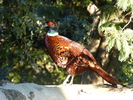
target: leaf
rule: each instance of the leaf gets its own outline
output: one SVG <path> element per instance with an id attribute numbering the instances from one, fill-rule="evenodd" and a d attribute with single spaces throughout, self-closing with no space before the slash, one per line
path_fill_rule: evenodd
<path id="1" fill-rule="evenodd" d="M 85 3 L 88 5 L 90 1 L 91 0 L 85 0 Z"/>
<path id="2" fill-rule="evenodd" d="M 121 49 L 120 52 L 119 59 L 120 61 L 124 61 L 128 58 L 129 58 L 130 53 L 131 53 L 129 44 L 128 43 L 126 40 L 123 40 L 122 43 L 123 44 Z"/>
<path id="3" fill-rule="evenodd" d="M 121 62 L 126 60 L 125 54 L 125 50 L 124 52 L 122 48 L 121 50 L 118 58 L 120 60 L 118 61 L 122 61 Z"/>
<path id="4" fill-rule="evenodd" d="M 132 0 L 117 0 L 117 3 L 118 7 L 122 8 L 125 12 L 129 7 L 133 8 L 132 4 L 133 4 Z"/>
<path id="5" fill-rule="evenodd" d="M 121 45 L 122 47 L 121 41 L 118 39 L 116 39 L 116 46 L 119 51 L 121 50 Z"/>
<path id="6" fill-rule="evenodd" d="M 125 40 L 123 40 L 123 46 L 125 53 L 130 53 L 130 48 L 128 42 Z"/>
<path id="7" fill-rule="evenodd" d="M 1 25 L 0 26 L 0 30 L 2 30 L 3 29 Z"/>
<path id="8" fill-rule="evenodd" d="M 21 3 L 26 6 L 26 4 L 25 0 L 21 0 Z"/>
<path id="9" fill-rule="evenodd" d="M 32 43 L 27 43 L 27 46 L 30 46 L 28 47 L 32 46 Z"/>
<path id="10" fill-rule="evenodd" d="M 16 55 L 19 51 L 20 50 L 14 50 L 14 52 Z"/>
<path id="11" fill-rule="evenodd" d="M 42 17 L 36 17 L 36 20 L 42 20 Z"/>
<path id="12" fill-rule="evenodd" d="M 109 5 L 102 5 L 104 6 L 100 7 L 101 15 L 100 13 L 101 21 L 105 20 L 108 21 L 115 17 L 119 15 L 118 7 L 117 7 L 110 3 Z"/>
<path id="13" fill-rule="evenodd" d="M 133 30 L 131 29 L 125 29 L 123 32 L 125 38 L 129 39 L 127 40 L 132 40 L 133 38 Z"/>
<path id="14" fill-rule="evenodd" d="M 131 58 L 133 58 L 133 47 L 131 50 Z"/>
<path id="15" fill-rule="evenodd" d="M 111 21 L 106 21 L 108 22 L 104 22 L 99 28 L 101 31 L 105 31 L 107 27 L 108 27 L 112 24 L 114 23 Z"/>
<path id="16" fill-rule="evenodd" d="M 128 0 L 117 0 L 117 5 L 125 11 L 129 5 L 128 2 Z"/>
<path id="17" fill-rule="evenodd" d="M 107 49 L 108 53 L 112 48 L 114 46 L 115 42 L 115 40 L 117 39 L 113 38 L 108 41 Z"/>

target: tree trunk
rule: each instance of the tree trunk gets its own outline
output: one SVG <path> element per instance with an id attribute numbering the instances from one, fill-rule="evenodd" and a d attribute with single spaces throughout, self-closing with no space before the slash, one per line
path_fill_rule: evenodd
<path id="1" fill-rule="evenodd" d="M 99 13 L 97 14 L 95 14 L 93 19 L 94 19 L 92 24 L 91 39 L 87 47 L 87 48 L 93 55 L 97 61 L 100 66 L 106 71 L 114 77 L 116 76 L 118 71 L 120 67 L 120 61 L 118 61 L 118 56 L 119 52 L 114 48 L 108 52 L 106 51 L 107 41 L 104 36 L 101 36 L 98 31 L 98 26 L 100 22 L 100 20 Z M 87 71 L 87 72 L 82 75 L 81 84 L 99 84 L 104 83 L 103 79 L 98 75 L 94 72 Z"/>

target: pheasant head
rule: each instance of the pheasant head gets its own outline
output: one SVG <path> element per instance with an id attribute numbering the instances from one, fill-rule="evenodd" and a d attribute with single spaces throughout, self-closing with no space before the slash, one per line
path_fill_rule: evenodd
<path id="1" fill-rule="evenodd" d="M 48 36 L 57 36 L 58 35 L 57 28 L 54 22 L 50 21 L 51 22 L 47 22 L 48 27 L 49 29 L 47 33 Z"/>

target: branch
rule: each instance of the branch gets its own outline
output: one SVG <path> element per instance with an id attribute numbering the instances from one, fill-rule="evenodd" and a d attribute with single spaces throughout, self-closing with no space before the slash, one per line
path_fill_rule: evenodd
<path id="1" fill-rule="evenodd" d="M 132 14 L 128 22 L 122 29 L 122 32 L 131 22 L 133 17 Z"/>

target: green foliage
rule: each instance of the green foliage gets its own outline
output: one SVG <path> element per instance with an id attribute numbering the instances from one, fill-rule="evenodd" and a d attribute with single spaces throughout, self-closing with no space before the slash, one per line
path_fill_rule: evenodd
<path id="1" fill-rule="evenodd" d="M 119 58 L 120 61 L 124 61 L 130 57 L 130 54 L 132 58 L 133 52 L 132 54 L 133 50 L 133 43 L 132 45 L 133 39 L 132 41 L 133 35 L 133 30 L 129 29 L 125 29 L 124 31 L 121 31 L 120 25 L 119 27 L 116 23 L 115 25 L 113 22 L 108 23 L 108 22 L 100 26 L 101 31 L 104 31 L 105 33 L 106 38 L 108 41 L 107 49 L 108 53 L 113 47 L 115 47 L 120 51 Z"/>
<path id="2" fill-rule="evenodd" d="M 100 7 L 101 14 L 100 15 L 101 21 L 109 21 L 108 23 L 110 23 L 110 21 L 113 17 L 119 16 L 120 15 L 119 10 L 117 7 L 110 3 L 110 4 L 102 6 L 103 7 Z"/>
<path id="3" fill-rule="evenodd" d="M 122 18 L 123 16 L 118 8 L 118 7 L 123 9 L 125 11 L 129 11 L 130 14 L 130 11 L 133 11 L 132 7 L 132 0 L 117 0 L 117 5 L 114 5 L 110 4 L 110 8 L 107 4 L 104 8 L 104 6 L 99 10 L 101 10 L 101 14 L 100 19 L 101 17 L 101 22 L 99 26 L 99 31 L 104 33 L 105 36 L 107 41 L 107 45 L 106 49 L 109 53 L 113 48 L 117 48 L 119 52 L 119 58 L 118 58 L 122 65 L 119 70 L 120 70 L 118 74 L 117 79 L 119 79 L 119 80 L 127 85 L 130 84 L 132 84 L 133 80 L 132 78 L 133 76 L 132 72 L 133 66 L 133 47 L 133 29 L 132 29 L 128 26 L 128 29 L 127 26 L 131 22 L 129 22 L 126 24 Z M 130 19 L 128 20 L 130 21 Z"/>
<path id="4" fill-rule="evenodd" d="M 131 0 L 117 0 L 117 6 L 121 8 L 125 11 L 127 10 L 131 10 L 133 13 L 133 1 Z"/>
<path id="5" fill-rule="evenodd" d="M 44 49 L 43 36 L 44 34 L 43 29 L 43 25 L 38 22 L 41 21 L 43 22 L 43 18 L 37 16 L 36 11 L 36 4 L 37 6 L 40 1 L 35 1 L 37 0 L 32 1 L 28 0 L 8 0 L 8 2 L 5 0 L 3 0 L 2 15 L 2 20 L 0 24 L 1 28 L 0 41 L 0 51 L 1 55 L 0 58 L 0 62 L 1 70 L 5 70 L 8 73 L 12 70 L 8 77 L 12 82 L 16 83 L 20 82 L 21 78 L 20 74 L 21 72 L 19 67 L 22 66 L 24 71 L 27 66 L 39 67 L 37 63 L 37 61 L 43 61 L 43 57 L 44 57 L 49 60 L 43 64 L 46 64 L 50 60 L 46 57 L 47 55 Z M 18 66 L 14 69 L 12 69 L 16 66 Z M 26 72 L 21 71 L 25 74 Z M 32 78 L 34 77 L 29 76 Z M 29 75 L 31 75 L 30 72 Z M 4 74 L 7 75 L 9 74 Z M 15 73 L 14 71 L 15 69 Z"/>
<path id="6" fill-rule="evenodd" d="M 84 19 L 85 20 L 80 19 L 78 15 L 74 14 L 76 15 L 67 15 L 63 18 L 60 19 L 61 22 L 59 26 L 60 26 L 59 29 L 59 33 L 75 41 L 79 42 L 84 45 L 87 45 L 89 41 L 89 37 L 88 33 L 89 35 L 91 28 L 91 23 L 90 25 L 88 21 Z"/>
<path id="7" fill-rule="evenodd" d="M 0 54 L 1 52 L 0 59 L 0 79 L 4 78 L 8 78 L 12 82 L 16 83 L 25 82 L 34 82 L 40 84 L 57 84 L 62 83 L 66 75 L 63 71 L 58 71 L 58 70 L 55 65 L 54 66 L 46 51 L 44 45 L 45 23 L 44 25 L 45 20 L 50 20 L 54 19 L 59 18 L 59 14 L 63 15 L 62 10 L 62 3 L 59 7 L 60 2 L 59 4 L 54 4 L 54 3 L 49 1 L 49 0 L 45 1 L 39 0 L 7 0 L 9 1 L 3 0 L 0 12 L 2 12 L 1 17 L 0 30 L 1 28 L 0 41 Z"/>
<path id="8" fill-rule="evenodd" d="M 59 17 L 59 13 L 60 13 L 64 10 L 63 6 L 54 5 L 52 4 L 46 5 L 45 2 L 43 3 L 38 6 L 37 7 L 37 12 L 38 16 L 44 17 L 45 15 L 46 19 L 46 20 L 50 20 L 57 19 Z M 47 17 L 46 18 L 46 16 L 47 16 Z"/>
<path id="9" fill-rule="evenodd" d="M 37 36 L 38 36 L 40 28 L 38 24 L 36 22 L 38 17 L 32 12 L 34 12 L 34 8 L 31 6 L 31 2 L 26 3 L 24 0 L 21 0 L 21 2 L 18 1 L 18 2 L 14 0 L 15 1 L 10 0 L 10 5 L 7 5 L 9 4 L 5 2 L 7 1 L 3 1 L 3 7 L 4 5 L 3 12 L 3 19 L 1 25 L 2 25 L 1 44 L 0 46 L 3 47 L 5 47 L 0 50 L 2 58 L 0 59 L 7 59 L 11 57 L 11 59 L 9 60 L 4 60 L 7 61 L 6 66 L 14 66 L 17 63 L 24 62 L 28 61 L 27 64 L 34 63 L 35 63 L 36 58 L 37 58 L 41 57 L 38 55 L 34 56 L 36 55 L 30 52 L 32 51 L 36 51 L 37 50 L 33 48 L 33 38 Z M 2 61 L 1 63 L 3 63 L 2 66 L 5 66 L 5 65 Z M 24 8 L 26 9 L 23 9 Z M 13 58 L 15 59 L 12 59 Z M 33 58 L 35 59 L 32 59 Z"/>
<path id="10" fill-rule="evenodd" d="M 119 18 L 121 18 L 121 17 L 119 9 L 116 6 L 110 5 L 107 6 L 111 6 L 107 8 L 106 5 L 104 8 L 104 6 L 99 10 L 102 10 L 101 15 L 101 21 L 100 25 L 99 30 L 105 33 L 105 36 L 108 41 L 107 51 L 109 52 L 113 47 L 115 47 L 120 51 L 119 58 L 120 61 L 124 61 L 130 57 L 132 58 L 133 45 L 132 42 L 133 34 L 133 30 L 131 29 L 125 29 L 124 31 L 122 27 L 126 28 L 124 27 L 124 23 L 125 24 L 123 20 Z M 125 9 L 124 7 L 123 9 L 124 11 L 127 10 L 127 7 L 132 5 L 129 5 L 131 4 L 130 0 L 129 1 L 129 2 L 126 0 L 116 0 L 118 1 L 117 3 L 119 7 L 125 6 Z M 126 2 L 126 4 L 128 3 L 128 5 L 124 6 L 126 5 L 123 3 L 121 2 Z"/>
<path id="11" fill-rule="evenodd" d="M 118 74 L 117 73 L 117 77 L 121 82 L 125 83 L 125 85 L 133 84 L 133 59 L 128 59 L 126 62 L 122 63 L 122 65 Z"/>
<path id="12" fill-rule="evenodd" d="M 0 9 L 1 16 L 0 23 L 0 33 L 1 31 L 0 38 L 0 76 L 5 75 L 4 78 L 8 78 L 12 82 L 16 83 L 25 82 L 34 82 L 40 84 L 61 84 L 65 78 L 66 74 L 62 69 L 58 69 L 58 67 L 54 65 L 47 53 L 46 48 L 45 50 L 43 36 L 45 33 L 45 29 L 44 31 L 45 26 L 44 24 L 46 20 L 55 20 L 58 22 L 60 34 L 64 35 L 71 39 L 79 42 L 85 45 L 87 45 L 89 41 L 89 37 L 88 35 L 91 29 L 91 25 L 90 25 L 88 20 L 90 17 L 86 10 L 86 6 L 91 0 L 78 1 L 80 0 L 70 1 L 64 0 L 4 0 L 1 2 Z M 123 31 L 121 31 L 121 27 L 123 27 L 125 23 L 124 24 L 121 20 L 119 24 L 113 21 L 112 22 L 114 16 L 119 17 L 118 8 L 112 4 L 103 6 L 100 10 L 102 11 L 101 19 L 103 19 L 104 25 L 102 22 L 100 29 L 105 32 L 106 37 L 109 41 L 108 42 L 107 50 L 110 51 L 114 47 L 118 48 L 120 52 L 119 60 L 124 61 L 128 58 L 133 58 L 133 40 L 132 42 L 133 34 L 131 29 L 126 29 Z M 126 75 L 120 78 L 122 81 L 123 77 L 127 76 L 131 83 L 130 79 L 132 76 L 131 71 L 133 68 L 126 67 L 124 71 Z M 132 60 L 123 64 L 123 70 L 126 65 L 132 66 Z M 79 83 L 79 77 L 77 77 L 75 83 Z M 122 72 L 118 75 L 121 76 Z M 106 0 L 110 2 L 112 0 Z M 128 7 L 123 8 L 127 9 Z"/>

